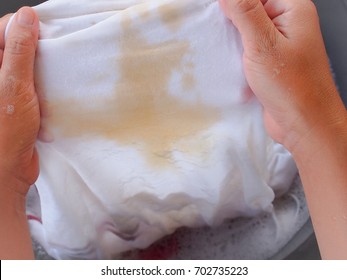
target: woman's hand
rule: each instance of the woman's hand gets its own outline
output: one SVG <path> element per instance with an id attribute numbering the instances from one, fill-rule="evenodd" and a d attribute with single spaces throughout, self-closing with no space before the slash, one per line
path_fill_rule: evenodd
<path id="1" fill-rule="evenodd" d="M 17 192 L 25 195 L 30 185 L 34 183 L 39 173 L 38 158 L 35 148 L 35 144 L 40 124 L 40 113 L 38 99 L 35 89 L 34 80 L 34 62 L 39 30 L 38 18 L 33 9 L 26 7 L 21 9 L 15 16 L 10 27 L 5 41 L 5 29 L 10 17 L 6 16 L 0 19 L 0 179 L 0 183 L 7 182 L 8 187 L 12 188 Z"/>
<path id="2" fill-rule="evenodd" d="M 231 19 L 241 34 L 244 47 L 244 65 L 247 79 L 253 91 L 264 107 L 264 120 L 269 134 L 277 141 L 283 144 L 291 151 L 299 169 L 322 257 L 329 259 L 347 259 L 347 225 L 346 220 L 347 204 L 347 120 L 345 108 L 338 94 L 329 69 L 329 65 L 323 42 L 316 10 L 312 2 L 307 0 L 219 0 L 227 17 Z"/>
<path id="3" fill-rule="evenodd" d="M 40 124 L 40 111 L 34 83 L 34 62 L 39 30 L 38 18 L 33 9 L 26 7 L 19 10 L 14 17 L 5 41 L 5 29 L 11 16 L 6 16 L 0 19 L 0 224 L 0 259 L 29 259 L 34 258 L 25 210 L 26 200 L 26 195 L 31 184 L 35 182 L 39 172 L 38 157 L 35 148 L 35 144 Z"/>
<path id="4" fill-rule="evenodd" d="M 326 127 L 333 126 L 345 121 L 346 115 L 343 105 L 339 97 L 330 72 L 329 64 L 320 30 L 319 21 L 315 7 L 311 0 L 219 0 L 226 15 L 240 31 L 244 47 L 244 66 L 247 79 L 253 91 L 264 107 L 264 121 L 269 134 L 274 140 L 285 145 L 293 154 L 300 145 L 310 138 L 315 137 L 322 126 Z"/>

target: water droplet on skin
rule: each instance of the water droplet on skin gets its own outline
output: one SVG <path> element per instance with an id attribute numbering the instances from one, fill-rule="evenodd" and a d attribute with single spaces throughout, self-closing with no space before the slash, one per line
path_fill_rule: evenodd
<path id="1" fill-rule="evenodd" d="M 9 115 L 13 115 L 15 111 L 15 106 L 13 105 L 7 105 L 6 113 Z"/>

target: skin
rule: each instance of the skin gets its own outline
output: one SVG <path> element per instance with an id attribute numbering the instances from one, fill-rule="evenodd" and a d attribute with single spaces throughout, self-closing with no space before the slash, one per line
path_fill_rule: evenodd
<path id="1" fill-rule="evenodd" d="M 4 40 L 5 27 L 9 19 L 9 15 L 1 18 L 0 23 L 0 142 L 0 224 L 0 259 L 33 259 L 33 253 L 29 231 L 25 213 L 25 198 L 29 188 L 37 179 L 39 171 L 38 157 L 35 148 L 35 143 L 40 125 L 40 110 L 33 80 L 34 59 L 38 37 L 38 17 L 31 8 L 23 7 L 16 15 L 7 36 L 6 46 Z"/>
<path id="2" fill-rule="evenodd" d="M 298 166 L 320 250 L 323 259 L 347 259 L 347 120 L 346 111 L 338 93 L 329 70 L 329 65 L 320 30 L 318 17 L 314 4 L 309 0 L 219 0 L 225 14 L 240 31 L 244 47 L 244 66 L 247 79 L 253 91 L 264 107 L 264 120 L 269 135 L 276 141 L 283 144 L 292 154 Z"/>
<path id="3" fill-rule="evenodd" d="M 339 96 L 330 73 L 328 61 L 319 26 L 318 16 L 314 6 L 310 0 L 219 0 L 221 6 L 226 15 L 240 31 L 244 47 L 244 68 L 250 86 L 264 107 L 264 120 L 269 135 L 276 141 L 283 144 L 293 155 L 299 169 L 322 256 L 326 259 L 347 259 L 347 171 L 347 117 L 345 108 Z M 0 19 L 0 212 L 0 259 L 29 259 L 33 257 L 29 232 L 25 215 L 25 197 L 29 187 L 37 178 L 39 169 L 35 143 L 40 128 L 40 113 L 38 100 L 33 80 L 33 67 L 38 35 L 38 18 L 30 8 L 21 8 L 8 34 L 5 47 L 3 36 L 8 17 Z M 33 17 L 30 23 L 20 23 L 19 17 L 23 13 L 30 13 Z"/>

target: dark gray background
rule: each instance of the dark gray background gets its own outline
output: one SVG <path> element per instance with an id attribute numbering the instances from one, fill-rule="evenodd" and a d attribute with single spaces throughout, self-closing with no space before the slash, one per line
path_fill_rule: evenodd
<path id="1" fill-rule="evenodd" d="M 39 0 L 1 0 L 0 5 L 0 17 L 5 14 L 14 12 L 19 8 L 23 6 L 35 6 L 45 1 Z M 70 0 L 72 1 L 74 0 Z"/>
<path id="2" fill-rule="evenodd" d="M 317 7 L 320 18 L 322 31 L 324 38 L 328 54 L 336 77 L 336 81 L 345 104 L 347 104 L 347 35 L 347 0 L 314 0 Z M 296 252 L 289 255 L 288 259 L 318 259 L 320 258 L 315 237 L 313 234 Z M 6 0 L 8 1 L 2 0 L 0 4 L 0 17 L 11 12 L 15 12 L 20 7 L 26 5 L 33 6 L 45 1 L 37 0 Z"/>

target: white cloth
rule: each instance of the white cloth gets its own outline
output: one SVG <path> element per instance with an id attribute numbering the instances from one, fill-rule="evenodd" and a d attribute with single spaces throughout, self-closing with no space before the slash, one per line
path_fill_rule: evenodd
<path id="1" fill-rule="evenodd" d="M 37 143 L 42 171 L 36 184 L 41 202 L 41 222 L 34 220 L 30 222 L 33 234 L 54 258 L 111 258 L 120 253 L 135 248 L 144 248 L 160 238 L 183 226 L 193 227 L 218 225 L 226 219 L 241 216 L 252 216 L 271 208 L 275 195 L 287 191 L 296 173 L 296 168 L 290 154 L 280 145 L 273 142 L 267 135 L 263 126 L 261 106 L 253 96 L 246 82 L 242 67 L 242 44 L 237 30 L 223 15 L 216 0 L 52 0 L 35 7 L 40 17 L 40 38 L 36 61 L 36 84 L 41 97 L 43 113 L 42 122 L 45 135 L 53 141 Z"/>

